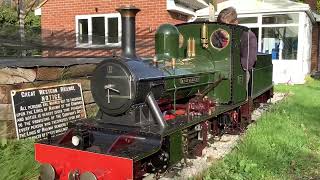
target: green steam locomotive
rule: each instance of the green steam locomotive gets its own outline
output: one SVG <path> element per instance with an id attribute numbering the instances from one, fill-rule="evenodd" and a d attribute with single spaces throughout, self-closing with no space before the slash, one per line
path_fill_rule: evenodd
<path id="1" fill-rule="evenodd" d="M 200 156 L 208 141 L 208 134 L 218 135 L 223 132 L 232 133 L 242 131 L 251 120 L 251 113 L 257 103 L 265 102 L 273 96 L 272 70 L 271 55 L 258 54 L 254 68 L 250 72 L 250 82 L 247 73 L 240 60 L 241 35 L 249 30 L 244 27 L 217 23 L 203 22 L 189 23 L 177 25 L 164 24 L 157 30 L 155 38 L 155 48 L 156 55 L 152 58 L 142 58 L 137 56 L 135 52 L 135 16 L 139 9 L 132 7 L 125 7 L 117 10 L 122 14 L 122 56 L 109 58 L 100 63 L 95 70 L 91 82 L 93 96 L 100 110 L 94 119 L 77 121 L 69 124 L 69 130 L 62 136 L 48 138 L 35 144 L 36 159 L 42 164 L 40 179 L 141 179 L 145 173 L 161 173 L 182 159 L 191 156 Z"/>

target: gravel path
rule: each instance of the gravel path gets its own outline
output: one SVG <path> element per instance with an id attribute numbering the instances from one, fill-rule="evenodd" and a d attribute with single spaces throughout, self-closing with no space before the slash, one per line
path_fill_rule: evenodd
<path id="1" fill-rule="evenodd" d="M 240 138 L 240 135 L 231 135 L 225 134 L 219 139 L 214 138 L 214 143 L 209 143 L 208 147 L 203 150 L 203 156 L 195 159 L 187 159 L 187 164 L 186 168 L 183 160 L 168 171 L 164 176 L 159 179 L 161 180 L 168 180 L 175 179 L 182 180 L 190 178 L 195 176 L 206 170 L 211 164 L 217 160 L 222 158 L 232 150 L 235 146 Z M 266 111 L 271 105 L 276 103 L 286 97 L 286 94 L 282 93 L 275 93 L 274 96 L 269 103 L 263 104 L 253 112 L 252 117 L 254 121 L 258 120 L 262 113 Z M 145 177 L 144 180 L 148 180 L 155 179 L 154 175 L 150 174 Z"/>

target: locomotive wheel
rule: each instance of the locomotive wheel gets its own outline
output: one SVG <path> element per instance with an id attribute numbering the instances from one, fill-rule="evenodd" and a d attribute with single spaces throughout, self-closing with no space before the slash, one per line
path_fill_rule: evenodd
<path id="1" fill-rule="evenodd" d="M 53 167 L 51 166 L 53 165 L 47 164 L 42 164 L 40 167 L 40 174 L 39 179 L 42 180 L 54 180 L 55 178 L 55 171 Z"/>
<path id="2" fill-rule="evenodd" d="M 147 170 L 148 172 L 157 173 L 162 173 L 168 168 L 169 160 L 169 154 L 166 152 L 162 150 L 151 157 L 151 158 L 147 163 Z"/>

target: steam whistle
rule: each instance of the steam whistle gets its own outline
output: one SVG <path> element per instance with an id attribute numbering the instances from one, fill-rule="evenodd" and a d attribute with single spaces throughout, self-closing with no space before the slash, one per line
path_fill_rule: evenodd
<path id="1" fill-rule="evenodd" d="M 208 28 L 206 24 L 205 23 L 202 25 L 201 32 L 201 41 L 202 47 L 207 49 L 208 47 Z"/>

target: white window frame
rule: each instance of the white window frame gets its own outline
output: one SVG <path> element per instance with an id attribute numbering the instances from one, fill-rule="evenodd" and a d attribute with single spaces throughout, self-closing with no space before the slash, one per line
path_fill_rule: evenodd
<path id="1" fill-rule="evenodd" d="M 255 27 L 259 25 L 260 17 L 259 15 L 255 15 L 249 14 L 251 15 L 238 15 L 238 18 L 248 18 L 253 17 L 257 18 L 257 23 L 248 23 L 238 24 L 240 25 L 248 27 L 250 26 Z"/>
<path id="2" fill-rule="evenodd" d="M 109 14 L 101 14 L 81 15 L 76 15 L 75 17 L 76 41 L 76 47 L 85 48 L 93 48 L 112 47 L 120 47 L 121 45 L 121 38 L 122 34 L 121 23 L 121 17 L 120 13 L 111 13 Z M 103 45 L 96 45 L 92 44 L 92 18 L 94 18 L 95 17 L 104 17 L 105 27 L 105 44 Z M 118 43 L 109 43 L 108 40 L 108 18 L 118 18 Z M 86 19 L 88 22 L 88 43 L 80 43 L 79 40 L 79 20 L 82 19 Z"/>
<path id="3" fill-rule="evenodd" d="M 302 25 L 300 24 L 304 23 L 302 21 L 303 12 L 271 12 L 273 13 L 254 14 L 242 14 L 237 17 L 256 17 L 258 18 L 258 22 L 257 23 L 243 24 L 239 24 L 241 25 L 250 28 L 258 28 L 259 30 L 258 44 L 258 51 L 261 52 L 262 50 L 262 28 L 267 27 L 298 27 L 298 43 L 297 58 L 295 59 L 283 59 L 279 61 L 284 61 L 288 60 L 290 61 L 299 60 L 301 56 L 300 48 L 302 44 L 301 37 Z M 280 15 L 283 14 L 298 14 L 299 16 L 299 20 L 297 23 L 285 24 L 262 24 L 262 20 L 263 16 L 268 15 Z"/>

